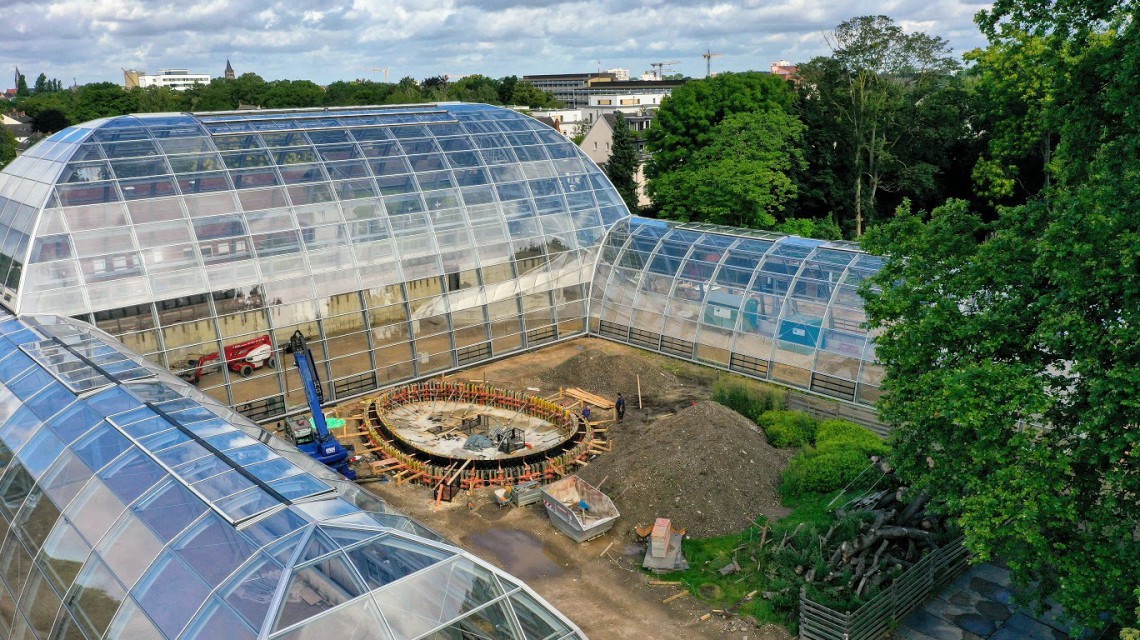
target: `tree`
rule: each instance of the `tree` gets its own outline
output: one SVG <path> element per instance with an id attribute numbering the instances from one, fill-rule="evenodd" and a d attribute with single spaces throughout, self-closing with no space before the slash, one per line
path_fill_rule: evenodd
<path id="1" fill-rule="evenodd" d="M 304 108 L 320 106 L 324 103 L 324 92 L 319 85 L 307 80 L 280 80 L 269 83 L 261 99 L 261 106 L 268 108 Z"/>
<path id="2" fill-rule="evenodd" d="M 1046 186 L 1024 204 L 1003 208 L 994 224 L 986 225 L 959 202 L 934 211 L 929 222 L 908 214 L 868 234 L 863 247 L 892 258 L 874 281 L 882 288 L 866 304 L 872 324 L 881 330 L 876 353 L 887 372 L 881 415 L 895 426 L 896 461 L 901 472 L 942 499 L 962 525 L 968 546 L 981 558 L 1001 557 L 1020 583 L 1036 582 L 1035 596 L 1054 599 L 1082 623 L 1100 627 L 1102 611 L 1126 621 L 1140 585 L 1140 548 L 1136 536 L 1140 521 L 1137 425 L 1140 421 L 1140 316 L 1137 249 L 1140 239 L 1140 123 L 1134 108 L 1140 96 L 1140 34 L 1130 27 L 1135 9 L 1129 3 L 999 0 L 978 19 L 994 46 L 1016 49 L 1019 69 L 1044 68 L 1030 80 L 1041 82 L 1042 97 L 1021 101 L 1037 110 L 1028 121 L 1056 127 Z M 1005 116 L 1002 124 L 1010 133 L 1043 131 Z M 1049 39 L 1048 47 L 1033 47 L 1025 35 Z"/>
<path id="3" fill-rule="evenodd" d="M 639 207 L 636 176 L 640 162 L 636 135 L 630 128 L 624 114 L 619 112 L 614 115 L 611 155 L 604 166 L 604 170 L 630 211 L 637 212 Z"/>
<path id="4" fill-rule="evenodd" d="M 729 116 L 739 113 L 753 113 L 767 111 L 786 111 L 792 104 L 793 94 L 784 80 L 769 74 L 747 73 L 722 73 L 710 78 L 689 82 L 677 88 L 663 102 L 646 136 L 647 148 L 651 156 L 646 168 L 647 179 L 653 180 L 683 166 L 691 156 L 711 141 L 713 128 Z"/>
<path id="5" fill-rule="evenodd" d="M 137 96 L 123 89 L 120 85 L 110 82 L 103 82 L 83 85 L 75 92 L 75 104 L 70 116 L 74 122 L 84 122 L 105 117 L 110 117 L 137 112 L 138 108 Z"/>
<path id="6" fill-rule="evenodd" d="M 17 91 L 16 93 L 17 97 L 25 97 L 31 94 L 30 93 L 24 74 L 19 74 L 17 78 Z"/>
<path id="7" fill-rule="evenodd" d="M 449 85 L 448 92 L 451 99 L 466 102 L 493 104 L 502 104 L 499 93 L 499 81 L 479 74 L 475 74 L 464 77 Z"/>
<path id="8" fill-rule="evenodd" d="M 32 127 L 34 131 L 46 134 L 51 134 L 72 125 L 65 113 L 57 109 L 49 108 L 38 112 L 33 116 Z"/>
<path id="9" fill-rule="evenodd" d="M 449 84 L 447 76 L 441 75 L 425 78 L 421 84 L 421 88 L 425 95 L 429 100 L 436 101 L 446 100 Z"/>
<path id="10" fill-rule="evenodd" d="M 832 113 L 836 123 L 846 130 L 849 141 L 844 147 L 851 156 L 848 161 L 855 235 L 861 234 L 867 221 L 874 217 L 879 190 L 899 190 L 908 185 L 929 187 L 938 167 L 925 161 L 920 165 L 910 161 L 900 147 L 925 130 L 922 115 L 939 102 L 931 96 L 941 90 L 958 65 L 950 55 L 950 47 L 944 40 L 921 33 L 906 34 L 886 16 L 861 16 L 838 25 L 830 38 L 833 54 L 830 59 L 818 59 L 798 70 L 807 93 L 804 99 L 815 101 Z"/>
<path id="11" fill-rule="evenodd" d="M 190 103 L 189 98 L 184 91 L 177 91 L 169 87 L 135 87 L 130 90 L 138 104 L 138 111 L 144 113 L 179 112 L 187 110 Z"/>
<path id="12" fill-rule="evenodd" d="M 842 240 L 842 232 L 838 225 L 829 217 L 815 219 L 807 218 L 789 218 L 775 226 L 775 230 L 781 233 L 809 238 L 828 240 Z"/>
<path id="13" fill-rule="evenodd" d="M 554 98 L 553 94 L 539 89 L 529 82 L 523 81 L 518 81 L 514 85 L 509 104 L 524 105 L 534 108 L 552 108 L 561 106 L 561 103 Z"/>
<path id="14" fill-rule="evenodd" d="M 514 90 L 519 81 L 517 76 L 512 75 L 501 78 L 498 85 L 499 99 L 499 104 L 512 104 L 512 98 Z"/>
<path id="15" fill-rule="evenodd" d="M 40 73 L 37 77 L 35 82 L 33 91 L 38 94 L 46 92 L 48 89 L 48 81 L 45 73 Z"/>
<path id="16" fill-rule="evenodd" d="M 1098 626 L 1101 611 L 1123 617 L 1129 596 L 1139 585 L 1140 547 L 1133 536 L 1140 525 L 1140 475 L 1135 425 L 1140 419 L 1140 378 L 1136 365 L 1136 345 L 1140 343 L 1140 308 L 1132 302 L 1140 295 L 1132 249 L 1140 237 L 1140 219 L 1132 203 L 1140 192 L 1140 163 L 1130 157 L 1120 162 L 1132 170 L 1106 172 L 1099 183 L 1005 210 L 995 223 L 987 224 L 962 201 L 950 201 L 925 220 L 904 210 L 892 221 L 869 230 L 862 247 L 890 259 L 865 292 L 870 325 L 878 331 L 877 356 L 887 372 L 879 416 L 893 426 L 894 461 L 903 477 L 937 498 L 962 527 L 968 548 L 981 560 L 1002 558 L 1020 584 L 1036 583 L 1035 595 L 1054 598 L 1082 623 Z"/>
<path id="17" fill-rule="evenodd" d="M 1022 33 L 1011 35 L 1007 41 L 967 53 L 965 58 L 975 64 L 969 71 L 981 110 L 977 130 L 986 132 L 986 153 L 974 167 L 973 176 L 980 193 L 994 200 L 1009 203 L 1014 196 L 1024 199 L 1035 196 L 1048 185 L 1049 175 L 1046 171 L 1058 139 L 1059 125 L 1053 122 L 1056 86 L 1051 76 L 1053 66 L 1040 64 L 1041 59 L 1054 55 L 1063 55 L 1064 42 L 1051 37 L 1035 37 Z"/>
<path id="18" fill-rule="evenodd" d="M 804 165 L 800 148 L 804 127 L 795 117 L 778 110 L 731 114 L 701 138 L 707 141 L 685 164 L 649 182 L 650 195 L 661 217 L 685 221 L 699 221 L 745 227 L 771 229 L 785 212 L 786 205 L 796 196 L 796 187 L 792 175 Z"/>
<path id="19" fill-rule="evenodd" d="M 0 170 L 16 157 L 16 152 L 17 142 L 13 134 L 5 127 L 0 127 Z"/>

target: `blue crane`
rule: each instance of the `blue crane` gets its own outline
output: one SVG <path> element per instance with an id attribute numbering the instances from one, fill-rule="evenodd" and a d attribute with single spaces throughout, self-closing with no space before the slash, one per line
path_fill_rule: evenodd
<path id="1" fill-rule="evenodd" d="M 323 393 L 312 354 L 308 347 L 303 334 L 298 330 L 291 336 L 290 345 L 302 382 L 305 394 L 312 416 L 311 422 L 302 421 L 295 423 L 287 422 L 286 431 L 289 437 L 301 451 L 349 479 L 354 480 L 356 475 L 349 465 L 349 452 L 330 432 L 321 406 L 323 402 Z"/>

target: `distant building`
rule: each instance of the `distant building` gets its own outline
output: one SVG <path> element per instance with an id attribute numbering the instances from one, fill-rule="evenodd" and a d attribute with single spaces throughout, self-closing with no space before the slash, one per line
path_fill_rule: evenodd
<path id="1" fill-rule="evenodd" d="M 600 166 L 608 162 L 612 154 L 613 135 L 617 122 L 616 115 L 612 112 L 598 116 L 580 146 L 587 156 Z M 645 131 L 649 128 L 655 113 L 650 113 L 643 115 L 627 115 L 623 113 L 627 126 L 638 134 L 638 150 L 639 162 L 635 177 L 639 206 L 648 206 L 651 202 L 646 193 L 644 170 L 645 162 L 648 157 L 645 147 Z"/>
<path id="2" fill-rule="evenodd" d="M 615 69 L 609 69 L 605 72 L 613 75 L 615 81 L 630 81 L 629 69 L 613 68 Z"/>
<path id="3" fill-rule="evenodd" d="M 786 60 L 780 60 L 770 64 L 770 71 L 773 75 L 777 75 L 789 80 L 793 76 L 794 76 L 798 68 L 797 66 Z"/>
<path id="4" fill-rule="evenodd" d="M 224 72 L 224 78 L 227 80 L 234 80 L 236 77 L 234 70 L 231 65 L 229 60 L 227 58 L 226 66 Z"/>
<path id="5" fill-rule="evenodd" d="M 579 134 L 579 125 L 584 123 L 587 127 L 589 123 L 584 117 L 582 109 L 531 109 L 520 109 L 539 120 L 552 126 L 566 137 L 571 138 Z M 581 131 L 585 132 L 585 125 Z"/>
<path id="6" fill-rule="evenodd" d="M 6 114 L 0 114 L 0 126 L 8 130 L 16 139 L 18 152 L 24 150 L 34 142 L 36 137 L 33 131 L 33 123 L 32 118 L 21 112 L 13 111 Z"/>
<path id="7" fill-rule="evenodd" d="M 627 115 L 643 115 L 660 107 L 663 100 L 671 95 L 672 91 L 682 85 L 685 81 L 656 81 L 633 81 L 600 83 L 584 90 L 583 95 L 586 99 L 586 105 L 582 108 L 584 121 L 593 123 L 603 114 L 619 111 Z"/>
<path id="8" fill-rule="evenodd" d="M 144 71 L 124 69 L 124 88 L 129 89 L 136 87 L 168 87 L 175 90 L 185 90 L 199 84 L 208 84 L 212 78 L 207 74 L 193 74 L 184 69 L 169 69 L 163 70 L 156 74 L 148 74 Z"/>
<path id="9" fill-rule="evenodd" d="M 531 84 L 537 88 L 551 93 L 568 108 L 578 108 L 586 105 L 586 89 L 598 83 L 611 82 L 616 79 L 614 74 L 608 72 L 598 73 L 558 74 L 530 75 L 523 76 L 522 80 Z"/>

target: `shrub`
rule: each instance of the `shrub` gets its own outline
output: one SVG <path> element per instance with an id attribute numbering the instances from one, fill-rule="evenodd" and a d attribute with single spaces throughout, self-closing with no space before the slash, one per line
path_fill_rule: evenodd
<path id="1" fill-rule="evenodd" d="M 818 422 L 811 416 L 803 412 L 795 411 L 769 411 L 760 415 L 757 421 L 764 430 L 770 443 L 774 446 L 780 448 L 789 448 L 809 445 L 815 439 Z"/>
<path id="2" fill-rule="evenodd" d="M 787 498 L 799 496 L 808 493 L 827 493 L 844 488 L 868 468 L 869 462 L 867 455 L 857 450 L 832 448 L 825 451 L 810 449 L 802 451 L 792 458 L 782 475 L 780 491 Z"/>
<path id="3" fill-rule="evenodd" d="M 816 449 L 822 452 L 837 450 L 852 450 L 860 452 L 863 456 L 882 455 L 888 452 L 888 446 L 879 436 L 867 429 L 857 424 L 842 420 L 832 419 L 821 422 L 816 431 L 815 439 Z"/>
<path id="4" fill-rule="evenodd" d="M 783 390 L 746 382 L 738 379 L 723 377 L 714 382 L 711 399 L 732 409 L 754 421 L 763 413 L 775 409 L 783 409 L 785 400 L 785 394 Z"/>

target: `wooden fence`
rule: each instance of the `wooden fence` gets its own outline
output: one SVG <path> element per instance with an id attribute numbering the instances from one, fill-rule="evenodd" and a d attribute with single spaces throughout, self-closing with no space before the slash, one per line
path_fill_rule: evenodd
<path id="1" fill-rule="evenodd" d="M 801 593 L 800 606 L 799 637 L 805 640 L 877 640 L 887 634 L 896 624 L 923 604 L 936 590 L 956 577 L 968 567 L 968 552 L 960 538 L 930 553 L 903 574 L 877 596 L 853 612 L 843 613 L 814 602 Z"/>

